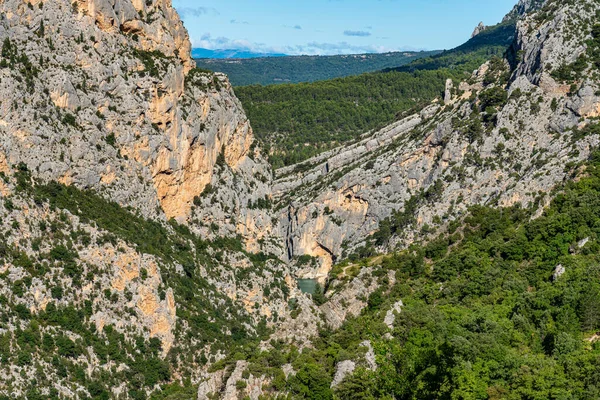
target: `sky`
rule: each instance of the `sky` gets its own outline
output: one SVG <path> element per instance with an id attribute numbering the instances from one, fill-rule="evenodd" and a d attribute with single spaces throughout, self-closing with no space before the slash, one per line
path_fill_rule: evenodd
<path id="1" fill-rule="evenodd" d="M 173 0 L 173 4 L 179 12 L 189 32 L 193 47 L 213 49 L 234 49 L 265 53 L 304 54 L 317 54 L 321 55 L 410 50 L 428 50 L 449 49 L 464 43 L 470 36 L 477 24 L 481 21 L 488 25 L 498 23 L 511 9 L 517 0 Z"/>

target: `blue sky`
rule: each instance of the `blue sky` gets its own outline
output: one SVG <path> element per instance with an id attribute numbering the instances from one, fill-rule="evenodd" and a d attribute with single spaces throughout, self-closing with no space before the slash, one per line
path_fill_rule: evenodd
<path id="1" fill-rule="evenodd" d="M 416 49 L 448 49 L 459 45 L 469 38 L 475 26 L 481 21 L 487 24 L 498 23 L 517 1 L 515 0 L 173 0 L 173 4 L 180 13 L 189 32 L 194 47 L 214 49 L 240 49 L 258 52 L 271 52 L 291 54 L 339 54 Z"/>

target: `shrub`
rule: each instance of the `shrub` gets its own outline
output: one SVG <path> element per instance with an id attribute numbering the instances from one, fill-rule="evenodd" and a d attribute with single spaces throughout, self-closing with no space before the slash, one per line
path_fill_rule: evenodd
<path id="1" fill-rule="evenodd" d="M 63 116 L 62 120 L 63 124 L 68 125 L 75 127 L 77 126 L 76 117 L 71 114 L 67 113 Z"/>

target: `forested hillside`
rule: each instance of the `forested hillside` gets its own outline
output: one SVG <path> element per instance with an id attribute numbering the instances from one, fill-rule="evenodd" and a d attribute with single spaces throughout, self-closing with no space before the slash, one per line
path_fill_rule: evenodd
<path id="1" fill-rule="evenodd" d="M 272 86 L 254 86 L 237 88 L 236 92 L 250 118 L 258 138 L 270 153 L 270 161 L 275 168 L 295 164 L 340 144 L 352 141 L 369 130 L 381 127 L 395 120 L 399 113 L 428 102 L 442 94 L 447 78 L 459 79 L 464 77 L 463 71 L 444 69 L 435 71 L 397 72 L 366 74 L 357 76 L 307 84 Z"/>
<path id="2" fill-rule="evenodd" d="M 449 51 L 445 51 L 435 55 L 416 60 L 405 66 L 400 66 L 388 69 L 388 71 L 398 71 L 407 72 L 419 70 L 434 70 L 442 68 L 457 68 L 462 70 L 471 71 L 476 69 L 493 55 L 497 55 L 501 56 L 512 42 L 516 29 L 514 21 L 509 21 L 490 27 L 489 27 L 462 45 Z"/>
<path id="3" fill-rule="evenodd" d="M 446 80 L 451 79 L 458 82 L 467 78 L 483 63 L 495 56 L 502 56 L 512 41 L 515 33 L 514 22 L 491 27 L 456 49 L 416 61 L 406 66 L 392 70 L 319 82 L 290 85 L 264 86 L 256 85 L 236 88 L 236 93 L 242 102 L 260 141 L 270 150 L 270 161 L 275 168 L 295 164 L 340 144 L 357 139 L 361 134 L 393 122 L 397 116 L 416 106 L 425 104 L 442 97 Z"/>
<path id="4" fill-rule="evenodd" d="M 394 52 L 379 54 L 338 55 L 330 56 L 297 56 L 224 59 L 215 59 L 201 58 L 195 59 L 198 67 L 211 71 L 226 73 L 234 86 L 242 86 L 258 84 L 265 85 L 292 83 L 311 82 L 355 75 L 408 64 L 412 61 L 439 53 L 439 51 L 423 51 L 419 52 Z"/>

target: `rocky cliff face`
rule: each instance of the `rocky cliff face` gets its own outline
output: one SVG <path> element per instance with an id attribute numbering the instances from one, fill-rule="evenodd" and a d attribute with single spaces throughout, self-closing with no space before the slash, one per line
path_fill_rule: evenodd
<path id="1" fill-rule="evenodd" d="M 1 151 L 10 166 L 23 162 L 40 177 L 99 191 L 123 205 L 135 207 L 148 217 L 174 218 L 191 223 L 194 198 L 199 198 L 207 186 L 221 179 L 231 182 L 231 176 L 238 176 L 228 212 L 218 212 L 197 199 L 196 204 L 201 206 L 194 228 L 207 234 L 210 223 L 218 224 L 222 234 L 245 234 L 256 245 L 256 238 L 251 238 L 254 225 L 268 231 L 262 224 L 269 220 L 250 210 L 247 205 L 269 196 L 269 169 L 252 145 L 254 139 L 250 125 L 225 76 L 205 73 L 194 68 L 187 33 L 170 1 L 79 0 L 44 2 L 1 1 L 0 40 L 4 41 L 8 60 L 1 72 L 3 96 L 0 127 L 3 138 Z"/>
<path id="2" fill-rule="evenodd" d="M 533 12 L 541 8 L 547 0 L 520 0 L 511 11 L 504 17 L 503 22 L 515 20 L 520 18 L 528 13 Z"/>
<path id="3" fill-rule="evenodd" d="M 582 1 L 575 4 L 548 3 L 541 13 L 525 17 L 518 23 L 518 36 L 511 52 L 516 60 L 512 67 L 499 59 L 484 65 L 467 80 L 459 84 L 449 84 L 445 103 L 435 102 L 417 114 L 409 116 L 349 147 L 337 149 L 303 163 L 302 168 L 291 167 L 278 171 L 273 192 L 282 204 L 292 204 L 281 212 L 280 232 L 286 236 L 289 258 L 307 255 L 318 257 L 321 261 L 318 268 L 298 271 L 302 275 L 324 280 L 335 260 L 354 251 L 365 243 L 365 238 L 379 231 L 376 244 L 384 248 L 407 245 L 417 238 L 436 230 L 461 215 L 469 206 L 478 204 L 523 205 L 546 201 L 545 196 L 565 175 L 565 166 L 586 158 L 591 148 L 598 144 L 598 135 L 582 133 L 598 114 L 600 101 L 598 81 L 584 75 L 570 86 L 557 78 L 555 72 L 563 66 L 573 64 L 586 50 L 586 43 L 598 5 L 596 1 Z"/>
<path id="4" fill-rule="evenodd" d="M 227 341 L 257 340 L 258 326 L 272 326 L 289 315 L 288 297 L 299 295 L 286 266 L 274 257 L 251 252 L 281 253 L 281 247 L 269 212 L 272 172 L 256 147 L 250 125 L 226 77 L 195 69 L 187 33 L 169 0 L 81 0 L 33 1 L 0 0 L 0 244 L 0 397 L 32 396 L 77 398 L 101 396 L 146 398 L 157 383 L 182 375 L 197 379 L 209 365 L 223 358 Z M 32 393 L 29 381 L 20 377 L 41 374 Z M 23 331 L 34 332 L 31 341 L 22 342 Z"/>

